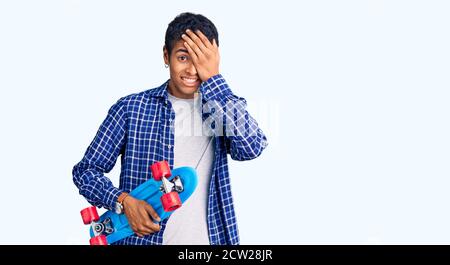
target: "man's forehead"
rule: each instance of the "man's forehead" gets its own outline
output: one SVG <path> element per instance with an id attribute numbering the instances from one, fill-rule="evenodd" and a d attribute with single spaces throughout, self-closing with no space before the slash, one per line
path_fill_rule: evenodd
<path id="1" fill-rule="evenodd" d="M 177 49 L 176 48 L 175 53 L 189 53 L 187 49 L 183 48 L 179 48 L 181 49 Z"/>
<path id="2" fill-rule="evenodd" d="M 173 47 L 173 49 L 174 53 L 181 52 L 188 53 L 188 52 L 185 46 L 184 45 L 184 40 L 180 40 L 178 41 L 177 41 Z"/>
<path id="3" fill-rule="evenodd" d="M 182 48 L 186 49 L 185 48 L 184 43 L 185 41 L 182 39 L 179 40 L 174 43 L 173 49 L 176 50 Z"/>

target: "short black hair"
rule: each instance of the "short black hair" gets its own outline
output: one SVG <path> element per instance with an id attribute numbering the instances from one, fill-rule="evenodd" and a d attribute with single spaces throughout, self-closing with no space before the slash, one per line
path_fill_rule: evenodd
<path id="1" fill-rule="evenodd" d="M 165 46 L 168 52 L 169 58 L 176 41 L 183 39 L 180 37 L 188 29 L 193 31 L 200 30 L 209 40 L 212 44 L 214 38 L 218 46 L 219 44 L 218 33 L 216 28 L 214 24 L 207 18 L 200 14 L 196 14 L 188 12 L 184 12 L 175 17 L 175 19 L 171 22 L 170 22 L 166 31 L 165 40 Z"/>

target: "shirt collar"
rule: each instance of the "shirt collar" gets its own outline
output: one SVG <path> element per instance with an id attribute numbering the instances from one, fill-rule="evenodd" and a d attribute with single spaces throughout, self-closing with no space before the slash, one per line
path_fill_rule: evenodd
<path id="1" fill-rule="evenodd" d="M 170 79 L 163 84 L 159 87 L 154 89 L 149 90 L 148 96 L 153 97 L 163 98 L 167 103 L 168 99 L 168 90 L 167 90 Z"/>

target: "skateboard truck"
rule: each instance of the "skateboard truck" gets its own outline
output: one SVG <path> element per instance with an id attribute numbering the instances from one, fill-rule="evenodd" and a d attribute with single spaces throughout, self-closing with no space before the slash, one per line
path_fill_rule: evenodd
<path id="1" fill-rule="evenodd" d="M 179 193 L 183 191 L 183 186 L 179 176 L 175 176 L 172 181 L 167 180 L 171 175 L 171 171 L 167 161 L 161 161 L 155 163 L 151 165 L 151 169 L 153 177 L 156 181 L 162 181 L 162 184 L 160 188 L 163 194 L 161 197 L 161 201 L 163 206 L 164 211 L 169 212 L 173 211 L 181 207 L 181 201 L 179 195 Z"/>
<path id="2" fill-rule="evenodd" d="M 162 184 L 160 188 L 160 189 L 164 194 L 169 193 L 173 191 L 175 191 L 179 193 L 183 191 L 184 190 L 183 185 L 179 176 L 177 176 L 171 181 L 164 177 L 162 179 Z"/>
<path id="3" fill-rule="evenodd" d="M 84 209 L 80 212 L 84 223 L 86 225 L 90 224 L 94 232 L 94 236 L 90 240 L 90 245 L 107 245 L 106 235 L 114 232 L 114 230 L 110 219 L 106 218 L 103 222 L 99 222 L 99 216 L 95 206 L 92 206 Z"/>
<path id="4" fill-rule="evenodd" d="M 110 218 L 106 218 L 101 222 L 92 222 L 91 225 L 96 236 L 104 234 L 107 235 L 112 234 L 114 231 Z"/>

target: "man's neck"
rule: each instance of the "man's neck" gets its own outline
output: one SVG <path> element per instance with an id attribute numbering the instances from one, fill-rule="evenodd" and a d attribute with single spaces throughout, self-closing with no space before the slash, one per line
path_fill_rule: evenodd
<path id="1" fill-rule="evenodd" d="M 180 90 L 175 89 L 174 86 L 171 81 L 169 81 L 168 90 L 169 93 L 173 96 L 177 98 L 184 99 L 194 99 L 196 93 L 190 94 L 185 94 L 178 91 Z"/>

